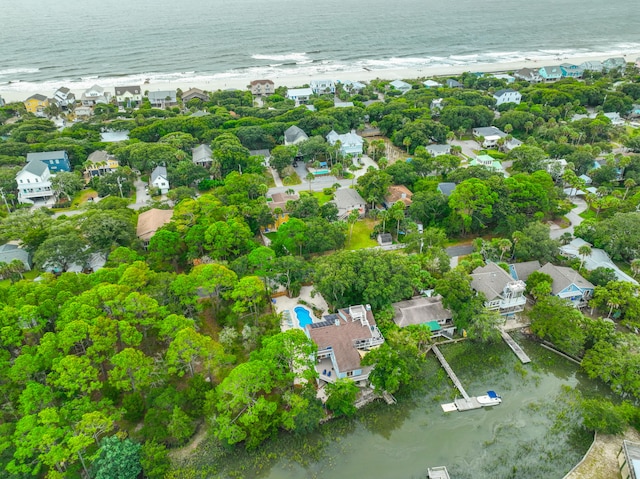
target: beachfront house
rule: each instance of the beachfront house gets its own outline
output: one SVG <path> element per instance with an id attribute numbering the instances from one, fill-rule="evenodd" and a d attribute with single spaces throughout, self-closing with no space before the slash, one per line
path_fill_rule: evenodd
<path id="1" fill-rule="evenodd" d="M 343 81 L 339 82 L 344 90 L 352 94 L 359 93 L 366 88 L 366 84 L 356 81 L 344 80 L 346 81 Z"/>
<path id="2" fill-rule="evenodd" d="M 539 69 L 539 74 L 543 81 L 547 81 L 547 82 L 559 80 L 562 76 L 562 70 L 560 66 L 544 66 Z"/>
<path id="3" fill-rule="evenodd" d="M 135 108 L 141 104 L 143 95 L 140 86 L 115 86 L 115 92 L 116 100 L 119 107 L 126 108 Z"/>
<path id="4" fill-rule="evenodd" d="M 357 210 L 361 218 L 365 215 L 366 203 L 359 193 L 355 189 L 345 188 L 341 188 L 335 191 L 333 200 L 330 200 L 338 207 L 338 219 L 346 219 L 352 211 Z"/>
<path id="5" fill-rule="evenodd" d="M 310 83 L 310 87 L 313 93 L 317 95 L 330 94 L 335 94 L 335 80 L 321 79 L 323 80 L 312 80 Z"/>
<path id="6" fill-rule="evenodd" d="M 384 207 L 389 208 L 395 204 L 396 202 L 401 201 L 406 207 L 411 205 L 413 193 L 404 185 L 391 185 L 388 189 L 387 193 L 384 200 Z"/>
<path id="7" fill-rule="evenodd" d="M 299 88 L 297 89 L 288 89 L 287 92 L 286 97 L 291 100 L 295 101 L 296 105 L 304 104 L 308 103 L 310 99 L 313 94 L 313 90 L 310 88 Z"/>
<path id="8" fill-rule="evenodd" d="M 543 80 L 538 71 L 528 68 L 524 68 L 519 70 L 514 73 L 514 77 L 518 79 L 532 83 L 537 83 Z"/>
<path id="9" fill-rule="evenodd" d="M 437 191 L 444 195 L 444 196 L 448 198 L 456 188 L 456 184 L 451 182 L 442 182 L 437 184 Z"/>
<path id="10" fill-rule="evenodd" d="M 442 85 L 440 83 L 433 80 L 427 80 L 423 82 L 423 85 L 427 88 L 431 89 L 432 88 L 440 88 Z"/>
<path id="11" fill-rule="evenodd" d="M 587 61 L 580 64 L 579 66 L 583 71 L 587 71 L 602 72 L 604 68 L 602 62 L 595 60 L 591 60 L 593 61 Z"/>
<path id="12" fill-rule="evenodd" d="M 57 151 L 39 152 L 28 153 L 26 158 L 27 162 L 36 161 L 41 161 L 47 165 L 52 174 L 62 171 L 69 172 L 71 169 L 69 158 L 67 152 L 64 150 L 55 150 Z"/>
<path id="13" fill-rule="evenodd" d="M 9 264 L 14 261 L 18 261 L 22 263 L 25 271 L 30 271 L 32 266 L 31 258 L 28 252 L 15 244 L 8 243 L 0 246 L 0 264 L 4 263 Z"/>
<path id="14" fill-rule="evenodd" d="M 515 77 L 507 74 L 493 74 L 492 76 L 497 79 L 503 80 L 508 84 L 514 83 L 515 81 Z"/>
<path id="15" fill-rule="evenodd" d="M 212 151 L 210 147 L 206 144 L 202 144 L 192 149 L 192 162 L 197 165 L 201 166 L 205 168 L 209 168 L 212 163 Z"/>
<path id="16" fill-rule="evenodd" d="M 317 345 L 316 364 L 320 384 L 334 382 L 338 379 L 348 378 L 354 381 L 357 386 L 367 387 L 369 374 L 373 370 L 373 366 L 362 366 L 361 359 L 370 350 L 384 343 L 384 338 L 377 326 L 370 305 L 355 305 L 348 308 L 340 309 L 334 314 L 323 315 L 321 322 L 312 323 L 306 326 L 305 331 L 308 337 Z"/>
<path id="17" fill-rule="evenodd" d="M 604 70 L 608 72 L 615 69 L 619 69 L 624 70 L 626 67 L 626 60 L 622 57 L 614 57 L 606 59 L 602 62 Z"/>
<path id="18" fill-rule="evenodd" d="M 119 162 L 114 155 L 109 154 L 106 150 L 97 150 L 90 154 L 85 165 L 85 173 L 90 177 L 101 176 L 108 173 L 114 172 L 119 166 Z"/>
<path id="19" fill-rule="evenodd" d="M 81 102 L 83 106 L 93 107 L 98 104 L 108 104 L 111 99 L 111 93 L 107 91 L 99 85 L 95 84 L 88 89 L 84 91 L 81 97 Z"/>
<path id="20" fill-rule="evenodd" d="M 190 101 L 196 99 L 202 101 L 209 101 L 209 95 L 204 91 L 200 89 L 196 88 L 190 88 L 182 93 L 181 99 L 185 105 Z"/>
<path id="21" fill-rule="evenodd" d="M 326 137 L 327 141 L 333 146 L 340 140 L 340 151 L 343 156 L 351 155 L 358 156 L 362 155 L 363 151 L 363 145 L 364 141 L 363 138 L 356 134 L 355 130 L 351 130 L 349 133 L 343 134 L 339 134 L 332 130 Z"/>
<path id="22" fill-rule="evenodd" d="M 482 166 L 488 169 L 493 170 L 497 172 L 504 173 L 504 170 L 500 161 L 497 160 L 487 154 L 481 154 L 483 155 L 478 155 L 473 159 L 469 163 L 470 166 Z"/>
<path id="23" fill-rule="evenodd" d="M 138 216 L 136 232 L 137 237 L 141 240 L 145 248 L 148 246 L 150 240 L 161 227 L 170 222 L 173 215 L 173 210 L 164 210 L 154 208 L 142 213 Z"/>
<path id="24" fill-rule="evenodd" d="M 299 200 L 299 194 L 273 193 L 267 204 L 272 213 L 274 218 L 274 222 L 261 229 L 265 233 L 277 231 L 280 226 L 288 221 L 289 217 L 289 212 L 287 208 L 287 202 Z"/>
<path id="25" fill-rule="evenodd" d="M 165 194 L 169 191 L 170 187 L 168 179 L 167 170 L 165 166 L 156 166 L 154 170 L 151 172 L 150 179 L 150 185 L 155 188 L 159 189 L 161 194 Z"/>
<path id="26" fill-rule="evenodd" d="M 44 112 L 45 108 L 49 107 L 49 99 L 44 95 L 38 94 L 34 94 L 26 99 L 23 103 L 27 112 L 34 114 L 34 115 L 43 117 L 46 116 Z"/>
<path id="27" fill-rule="evenodd" d="M 287 129 L 284 133 L 284 145 L 295 145 L 300 143 L 308 139 L 308 135 L 300 128 L 294 125 Z"/>
<path id="28" fill-rule="evenodd" d="M 250 82 L 250 88 L 252 95 L 257 96 L 266 96 L 274 94 L 275 90 L 275 86 L 273 81 L 268 79 L 262 80 L 254 80 Z"/>
<path id="29" fill-rule="evenodd" d="M 522 96 L 520 92 L 512 89 L 502 89 L 495 92 L 493 96 L 496 101 L 496 106 L 499 106 L 503 104 L 509 103 L 520 104 Z"/>
<path id="30" fill-rule="evenodd" d="M 394 311 L 394 322 L 401 328 L 414 325 L 427 326 L 431 331 L 431 338 L 442 336 L 451 339 L 456 328 L 453 324 L 451 311 L 443 306 L 441 296 L 437 295 L 429 297 L 415 297 L 409 300 L 398 302 L 392 304 Z"/>
<path id="31" fill-rule="evenodd" d="M 564 63 L 560 65 L 562 73 L 562 78 L 582 78 L 584 73 L 584 69 L 580 66 L 568 63 Z"/>
<path id="32" fill-rule="evenodd" d="M 501 315 L 509 317 L 514 315 L 515 313 L 523 311 L 526 303 L 526 298 L 524 294 L 526 286 L 523 280 L 516 280 L 502 268 L 494 263 L 489 263 L 485 266 L 479 267 L 474 270 L 471 275 L 472 279 L 471 286 L 476 292 L 483 294 L 486 299 L 485 303 L 485 307 L 490 310 L 496 310 Z"/>
<path id="33" fill-rule="evenodd" d="M 430 144 L 425 147 L 426 151 L 431 155 L 429 156 L 435 157 L 446 154 L 451 154 L 451 145 L 447 144 Z"/>
<path id="34" fill-rule="evenodd" d="M 408 83 L 401 80 L 396 80 L 389 83 L 389 86 L 396 90 L 402 92 L 400 93 L 404 94 L 412 89 L 412 85 Z"/>
<path id="35" fill-rule="evenodd" d="M 37 160 L 33 160 L 28 162 L 17 174 L 15 179 L 18 191 L 18 203 L 32 204 L 37 201 L 47 201 L 53 199 L 55 194 L 52 188 L 51 182 L 52 174 L 45 162 Z"/>
<path id="36" fill-rule="evenodd" d="M 69 88 L 64 87 L 60 87 L 54 94 L 53 99 L 57 105 L 61 108 L 67 109 L 69 106 L 73 106 L 76 100 L 75 95 L 71 92 Z"/>
<path id="37" fill-rule="evenodd" d="M 552 277 L 552 294 L 568 301 L 576 308 L 581 308 L 587 306 L 588 301 L 592 298 L 595 286 L 583 277 L 576 271 L 568 267 L 556 266 L 550 263 L 546 263 L 539 271 Z"/>
<path id="38" fill-rule="evenodd" d="M 162 109 L 168 108 L 177 105 L 177 98 L 175 90 L 169 90 L 165 91 L 158 91 L 148 92 L 147 97 L 152 107 Z"/>

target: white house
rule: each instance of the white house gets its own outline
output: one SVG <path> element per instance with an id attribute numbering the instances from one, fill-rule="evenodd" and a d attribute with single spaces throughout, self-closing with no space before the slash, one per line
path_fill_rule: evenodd
<path id="1" fill-rule="evenodd" d="M 390 81 L 389 85 L 399 91 L 403 94 L 404 94 L 412 89 L 412 85 L 408 83 L 401 80 L 395 80 L 391 82 Z"/>
<path id="2" fill-rule="evenodd" d="M 603 71 L 604 67 L 602 63 L 602 62 L 594 60 L 592 61 L 587 61 L 580 64 L 579 67 L 584 71 L 586 70 L 599 72 Z"/>
<path id="3" fill-rule="evenodd" d="M 46 163 L 39 160 L 34 160 L 27 163 L 16 175 L 16 181 L 18 189 L 18 202 L 31 204 L 38 200 L 45 201 L 52 199 L 56 193 L 52 190 L 51 181 L 52 175 Z"/>
<path id="4" fill-rule="evenodd" d="M 423 82 L 423 85 L 427 88 L 438 88 L 442 86 L 441 84 L 435 81 L 431 80 L 427 80 Z"/>
<path id="5" fill-rule="evenodd" d="M 496 147 L 498 140 L 507 136 L 507 134 L 496 127 L 491 126 L 489 127 L 480 127 L 472 129 L 472 134 L 476 139 L 483 138 L 482 146 L 486 148 Z"/>
<path id="6" fill-rule="evenodd" d="M 537 83 L 542 81 L 542 78 L 538 72 L 538 71 L 527 68 L 524 68 L 514 73 L 514 77 L 531 83 Z"/>
<path id="7" fill-rule="evenodd" d="M 495 92 L 493 96 L 496 101 L 496 106 L 498 106 L 507 103 L 511 103 L 520 104 L 522 96 L 520 92 L 512 89 L 503 89 Z"/>
<path id="8" fill-rule="evenodd" d="M 430 144 L 425 147 L 426 151 L 433 157 L 435 157 L 446 154 L 451 154 L 451 145 L 447 144 Z"/>
<path id="9" fill-rule="evenodd" d="M 303 104 L 307 103 L 313 94 L 313 90 L 310 88 L 299 88 L 297 89 L 288 89 L 286 94 L 287 98 L 296 102 L 296 105 Z"/>
<path id="10" fill-rule="evenodd" d="M 82 93 L 81 100 L 82 106 L 94 106 L 98 104 L 108 104 L 111 98 L 111 93 L 107 91 L 103 88 L 98 85 L 94 85 Z"/>
<path id="11" fill-rule="evenodd" d="M 60 87 L 54 94 L 53 100 L 57 103 L 58 106 L 62 108 L 66 108 L 70 105 L 72 105 L 76 102 L 75 96 L 70 90 L 69 88 L 64 87 Z"/>
<path id="12" fill-rule="evenodd" d="M 439 113 L 444 107 L 444 98 L 436 98 L 438 99 L 433 99 L 430 104 L 430 110 L 431 110 L 433 114 L 439 114 Z"/>
<path id="13" fill-rule="evenodd" d="M 523 311 L 526 303 L 526 298 L 524 294 L 526 286 L 523 280 L 516 280 L 507 272 L 495 263 L 489 263 L 485 266 L 476 268 L 471 275 L 472 279 L 471 286 L 475 291 L 483 293 L 486 299 L 485 307 L 490 310 L 497 310 L 502 316 L 511 316 L 518 312 Z"/>
<path id="14" fill-rule="evenodd" d="M 353 155 L 360 156 L 363 152 L 363 138 L 356 134 L 355 130 L 351 130 L 351 132 L 344 134 L 338 134 L 333 130 L 326 136 L 327 140 L 331 145 L 335 145 L 339 140 L 341 143 L 340 150 L 343 155 Z"/>
<path id="15" fill-rule="evenodd" d="M 147 96 L 152 107 L 161 109 L 177 105 L 177 96 L 175 90 L 169 90 L 167 91 L 158 91 L 148 92 Z"/>
<path id="16" fill-rule="evenodd" d="M 366 89 L 366 84 L 356 81 L 344 80 L 346 81 L 339 82 L 341 83 L 344 90 L 350 93 L 357 93 L 361 92 L 365 87 Z"/>
<path id="17" fill-rule="evenodd" d="M 310 83 L 310 87 L 314 94 L 318 95 L 327 94 L 335 94 L 335 84 L 334 80 L 323 79 L 321 80 L 312 80 Z"/>
<path id="18" fill-rule="evenodd" d="M 120 107 L 130 108 L 135 107 L 141 104 L 143 95 L 142 94 L 140 86 L 116 86 L 115 89 L 116 101 Z"/>
<path id="19" fill-rule="evenodd" d="M 165 166 L 158 166 L 152 171 L 150 179 L 151 186 L 159 189 L 162 194 L 166 194 L 170 188 L 167 174 L 167 170 Z"/>

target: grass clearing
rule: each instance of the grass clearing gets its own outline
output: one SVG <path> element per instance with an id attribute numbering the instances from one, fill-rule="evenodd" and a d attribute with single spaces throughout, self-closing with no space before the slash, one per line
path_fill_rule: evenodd
<path id="1" fill-rule="evenodd" d="M 376 240 L 370 238 L 370 236 L 376 223 L 373 219 L 366 218 L 366 219 L 356 222 L 353 228 L 352 238 L 350 242 L 348 236 L 345 249 L 350 250 L 362 249 L 377 246 L 378 244 Z"/>
<path id="2" fill-rule="evenodd" d="M 27 280 L 32 281 L 41 274 L 41 271 L 37 270 L 32 270 L 30 271 L 24 272 L 23 275 L 24 279 Z M 11 280 L 9 279 L 3 279 L 5 280 L 0 280 L 0 287 L 7 287 L 11 285 Z"/>
<path id="3" fill-rule="evenodd" d="M 594 211 L 590 208 L 588 208 L 588 209 L 579 214 L 579 216 L 586 220 L 591 219 L 595 219 L 596 217 L 596 212 Z"/>
<path id="4" fill-rule="evenodd" d="M 301 191 L 299 196 L 311 195 L 317 198 L 319 206 L 321 206 L 327 203 L 333 199 L 333 195 L 327 195 L 322 192 L 315 192 Z"/>

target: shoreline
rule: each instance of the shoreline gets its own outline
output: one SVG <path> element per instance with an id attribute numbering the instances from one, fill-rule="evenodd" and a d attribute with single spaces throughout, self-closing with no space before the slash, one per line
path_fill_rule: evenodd
<path id="1" fill-rule="evenodd" d="M 612 57 L 610 55 L 567 55 L 551 60 L 529 60 L 489 63 L 470 63 L 458 65 L 445 65 L 404 68 L 378 69 L 368 69 L 363 67 L 358 70 L 344 71 L 334 71 L 313 75 L 289 74 L 284 70 L 280 73 L 266 77 L 274 82 L 276 87 L 283 86 L 291 88 L 307 84 L 313 79 L 328 79 L 370 82 L 375 79 L 394 80 L 402 80 L 422 78 L 456 76 L 466 72 L 500 73 L 518 70 L 524 68 L 538 69 L 543 66 L 565 63 L 580 64 L 587 61 L 602 61 Z M 190 88 L 197 88 L 208 91 L 234 89 L 245 90 L 252 80 L 267 79 L 254 77 L 248 72 L 222 78 L 218 78 L 203 76 L 185 77 L 174 80 L 145 82 L 142 74 L 139 78 L 142 91 L 174 90 L 178 88 L 184 91 Z M 7 103 L 24 101 L 30 96 L 37 93 L 52 97 L 56 89 L 46 91 L 45 85 L 53 82 L 41 82 L 42 88 L 38 89 L 38 83 L 25 83 L 22 90 L 20 82 L 0 86 L 0 95 Z M 73 82 L 60 82 L 58 87 L 67 86 L 79 99 L 83 92 L 94 84 L 113 90 L 115 85 L 122 86 L 137 84 L 129 78 L 120 82 L 115 78 L 98 78 Z M 619 54 L 628 62 L 634 63 L 640 56 L 640 51 L 631 51 Z"/>

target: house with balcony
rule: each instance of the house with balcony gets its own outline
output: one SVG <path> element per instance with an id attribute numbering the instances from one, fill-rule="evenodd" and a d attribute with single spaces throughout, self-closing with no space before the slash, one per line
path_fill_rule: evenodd
<path id="1" fill-rule="evenodd" d="M 485 266 L 476 268 L 471 275 L 472 279 L 471 286 L 476 292 L 484 294 L 485 300 L 485 307 L 490 310 L 496 310 L 501 315 L 508 317 L 512 316 L 519 312 L 523 311 L 526 303 L 526 298 L 524 294 L 526 286 L 524 281 L 515 279 L 501 267 L 495 263 L 489 263 Z"/>
<path id="2" fill-rule="evenodd" d="M 210 147 L 206 144 L 202 144 L 192 149 L 192 162 L 197 165 L 201 166 L 205 168 L 209 168 L 212 163 L 212 151 Z"/>
<path id="3" fill-rule="evenodd" d="M 394 315 L 393 321 L 401 328 L 413 325 L 417 325 L 428 326 L 431 332 L 431 337 L 443 337 L 451 339 L 456 328 L 453 324 L 451 311 L 444 307 L 442 303 L 442 297 L 438 295 L 429 297 L 415 297 L 409 300 L 393 303 Z"/>
<path id="4" fill-rule="evenodd" d="M 500 173 L 504 173 L 504 170 L 502 166 L 501 162 L 486 154 L 481 155 L 477 155 L 475 159 L 471 160 L 469 163 L 470 166 L 482 166 L 488 169 L 493 170 Z"/>
<path id="5" fill-rule="evenodd" d="M 140 86 L 116 86 L 115 89 L 116 100 L 119 107 L 126 108 L 135 108 L 139 106 L 142 102 L 143 95 Z"/>
<path id="6" fill-rule="evenodd" d="M 602 62 L 595 60 L 591 60 L 593 61 L 588 61 L 584 62 L 579 65 L 582 70 L 585 71 L 590 70 L 588 71 L 602 72 L 604 68 Z"/>
<path id="7" fill-rule="evenodd" d="M 39 152 L 28 153 L 26 159 L 27 163 L 38 160 L 41 161 L 47 165 L 51 173 L 54 174 L 63 171 L 67 172 L 71 171 L 70 161 L 67 152 L 64 150 L 55 150 L 57 151 Z"/>
<path id="8" fill-rule="evenodd" d="M 21 203 L 32 204 L 38 201 L 48 201 L 54 199 L 55 193 L 52 188 L 51 182 L 52 174 L 45 162 L 37 160 L 33 160 L 28 162 L 17 174 L 16 179 L 18 194 L 17 200 Z"/>
<path id="9" fill-rule="evenodd" d="M 111 93 L 107 91 L 103 88 L 97 84 L 84 91 L 81 97 L 81 102 L 83 106 L 93 107 L 98 104 L 108 104 L 111 99 Z"/>
<path id="10" fill-rule="evenodd" d="M 114 155 L 109 154 L 106 150 L 97 150 L 89 155 L 85 164 L 85 173 L 90 177 L 101 176 L 105 174 L 113 172 L 120 167 L 119 162 Z"/>
<path id="11" fill-rule="evenodd" d="M 332 383 L 339 379 L 348 378 L 354 381 L 359 387 L 366 387 L 368 383 L 368 378 L 373 366 L 362 366 L 361 361 L 362 357 L 370 350 L 384 343 L 384 337 L 377 327 L 370 305 L 356 305 L 348 308 L 340 309 L 336 313 L 323 316 L 322 321 L 307 325 L 305 331 L 308 337 L 317 345 L 316 366 L 320 381 L 326 383 Z"/>
<path id="12" fill-rule="evenodd" d="M 323 79 L 321 80 L 312 80 L 309 85 L 314 94 L 318 95 L 327 94 L 335 94 L 335 84 L 334 80 Z"/>
<path id="13" fill-rule="evenodd" d="M 528 68 L 524 68 L 519 70 L 514 73 L 514 77 L 518 79 L 532 83 L 537 83 L 543 80 L 538 71 Z"/>
<path id="14" fill-rule="evenodd" d="M 155 108 L 163 109 L 175 106 L 177 105 L 177 94 L 175 90 L 168 90 L 166 91 L 158 91 L 148 92 L 147 97 L 152 107 Z"/>
<path id="15" fill-rule="evenodd" d="M 49 99 L 44 95 L 38 94 L 34 94 L 28 98 L 23 102 L 25 107 L 26 111 L 35 115 L 44 117 L 45 115 L 44 111 L 49 105 Z"/>
<path id="16" fill-rule="evenodd" d="M 53 100 L 60 108 L 66 109 L 70 106 L 74 105 L 76 100 L 75 95 L 71 92 L 69 88 L 61 87 L 54 93 Z"/>
<path id="17" fill-rule="evenodd" d="M 562 78 L 582 78 L 584 73 L 584 69 L 580 66 L 568 63 L 564 63 L 560 65 L 562 73 Z"/>
<path id="18" fill-rule="evenodd" d="M 339 134 L 332 130 L 326 137 L 327 141 L 333 146 L 340 140 L 340 151 L 343 156 L 351 155 L 356 156 L 362 155 L 363 151 L 363 145 L 364 141 L 363 138 L 356 134 L 355 130 L 351 130 L 350 132 L 343 134 Z"/>
<path id="19" fill-rule="evenodd" d="M 522 97 L 521 93 L 515 90 L 511 89 L 502 89 L 495 92 L 493 96 L 496 101 L 496 106 L 499 106 L 503 104 L 509 103 L 520 104 Z"/>
<path id="20" fill-rule="evenodd" d="M 607 72 L 615 69 L 619 69 L 624 70 L 626 67 L 626 60 L 622 57 L 614 57 L 606 59 L 602 62 L 603 68 Z"/>
<path id="21" fill-rule="evenodd" d="M 562 70 L 560 66 L 544 66 L 540 68 L 538 72 L 543 81 L 548 81 L 546 82 L 554 81 L 558 80 L 562 78 Z"/>
<path id="22" fill-rule="evenodd" d="M 488 127 L 481 127 L 473 128 L 472 131 L 474 138 L 478 139 L 482 138 L 482 146 L 485 148 L 493 148 L 497 146 L 499 139 L 507 136 L 507 134 L 493 125 Z"/>
<path id="23" fill-rule="evenodd" d="M 574 307 L 581 308 L 587 306 L 588 301 L 592 298 L 595 286 L 583 277 L 576 271 L 568 267 L 557 266 L 547 262 L 539 271 L 552 277 L 552 294 L 567 301 L 571 302 Z"/>
<path id="24" fill-rule="evenodd" d="M 310 99 L 314 93 L 311 88 L 298 88 L 296 89 L 288 89 L 287 92 L 286 97 L 291 100 L 295 102 L 296 106 L 308 103 Z"/>
<path id="25" fill-rule="evenodd" d="M 356 81 L 344 80 L 346 81 L 343 81 L 339 82 L 344 90 L 352 94 L 360 93 L 360 92 L 366 88 L 366 84 Z"/>
<path id="26" fill-rule="evenodd" d="M 197 99 L 203 101 L 209 101 L 209 95 L 204 91 L 200 89 L 196 88 L 190 88 L 182 93 L 182 100 L 184 104 L 188 103 L 190 100 Z"/>
<path id="27" fill-rule="evenodd" d="M 272 80 L 265 79 L 263 80 L 254 80 L 250 82 L 250 88 L 252 95 L 257 96 L 268 96 L 274 94 L 275 90 L 275 86 Z"/>

